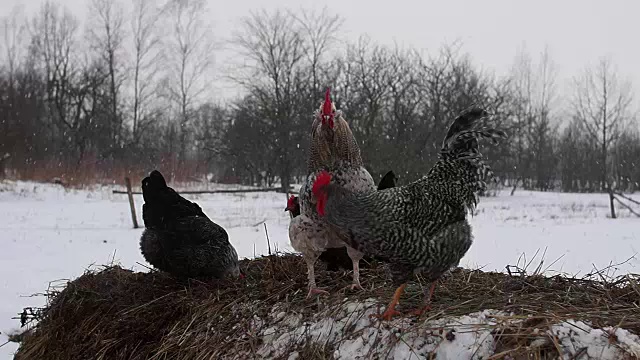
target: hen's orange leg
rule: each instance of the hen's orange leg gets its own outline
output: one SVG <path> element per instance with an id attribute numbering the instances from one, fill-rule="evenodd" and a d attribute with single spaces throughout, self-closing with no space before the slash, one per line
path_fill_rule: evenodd
<path id="1" fill-rule="evenodd" d="M 369 317 L 374 317 L 388 321 L 394 316 L 402 314 L 394 309 L 399 302 L 399 300 L 403 293 L 406 286 L 406 282 L 397 288 L 391 301 L 388 305 L 384 313 L 380 315 L 381 314 L 373 314 Z"/>
<path id="2" fill-rule="evenodd" d="M 436 284 L 435 280 L 431 285 L 428 297 L 426 298 L 424 306 L 413 311 L 412 314 L 419 316 L 423 314 L 425 312 L 431 309 L 430 301 L 435 289 Z"/>

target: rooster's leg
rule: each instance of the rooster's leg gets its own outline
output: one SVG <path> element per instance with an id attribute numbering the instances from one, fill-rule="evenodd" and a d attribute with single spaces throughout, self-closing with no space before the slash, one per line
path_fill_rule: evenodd
<path id="1" fill-rule="evenodd" d="M 400 297 L 403 293 L 406 286 L 406 282 L 397 288 L 391 301 L 388 305 L 384 313 L 380 315 L 381 314 L 373 314 L 370 316 L 378 318 L 389 321 L 394 316 L 402 314 L 394 309 L 399 302 Z"/>
<path id="2" fill-rule="evenodd" d="M 359 261 L 355 260 L 351 260 L 353 261 L 353 282 L 351 286 L 351 290 L 356 290 L 356 289 L 360 290 L 364 290 L 360 283 L 359 278 Z"/>
<path id="3" fill-rule="evenodd" d="M 351 290 L 359 289 L 360 290 L 364 290 L 360 284 L 359 275 L 359 261 L 363 258 L 363 254 L 356 250 L 348 246 L 347 247 L 347 252 L 352 261 L 353 267 L 353 281 L 351 286 Z"/>
<path id="4" fill-rule="evenodd" d="M 425 312 L 431 309 L 431 303 L 430 305 L 432 295 L 433 295 L 436 285 L 436 281 L 433 281 L 430 287 L 430 289 L 428 295 L 425 299 L 425 305 L 413 311 L 412 314 L 419 316 L 423 314 Z"/>
<path id="5" fill-rule="evenodd" d="M 308 271 L 309 291 L 306 298 L 310 298 L 313 294 L 322 294 L 326 295 L 330 294 L 327 291 L 317 288 L 315 280 L 315 270 L 314 272 L 315 263 L 318 257 L 316 254 L 305 254 L 304 258 L 307 265 Z"/>

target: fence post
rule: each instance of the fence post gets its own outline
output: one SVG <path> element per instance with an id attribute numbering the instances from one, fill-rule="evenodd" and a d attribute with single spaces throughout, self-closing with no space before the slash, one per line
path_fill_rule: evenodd
<path id="1" fill-rule="evenodd" d="M 133 224 L 134 228 L 138 228 L 139 227 L 135 210 L 135 205 L 131 186 L 131 182 L 129 177 L 125 177 L 125 181 L 130 207 Z"/>
<path id="2" fill-rule="evenodd" d="M 611 217 L 612 219 L 616 219 L 616 215 L 614 201 L 615 197 L 614 196 L 613 189 L 609 186 L 608 185 L 608 190 L 610 205 Z"/>

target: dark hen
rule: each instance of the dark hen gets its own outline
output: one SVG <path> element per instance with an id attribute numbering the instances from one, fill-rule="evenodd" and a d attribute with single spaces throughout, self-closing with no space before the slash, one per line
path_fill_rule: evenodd
<path id="1" fill-rule="evenodd" d="M 159 171 L 154 170 L 150 175 L 142 180 L 142 190 L 145 203 L 143 205 L 143 218 L 146 228 L 141 236 L 140 246 L 142 254 L 148 262 L 158 269 L 179 277 L 205 277 L 222 278 L 228 275 L 236 277 L 240 275 L 237 252 L 229 241 L 227 232 L 220 226 L 211 221 L 196 203 L 186 200 L 171 188 L 167 186 L 165 179 Z"/>
<path id="2" fill-rule="evenodd" d="M 420 272 L 432 285 L 427 302 L 430 298 L 437 280 L 450 268 L 458 263 L 468 250 L 472 243 L 471 227 L 467 220 L 467 212 L 477 205 L 477 193 L 486 189 L 486 180 L 493 177 L 491 170 L 483 161 L 478 148 L 478 140 L 483 139 L 497 140 L 506 136 L 504 132 L 482 126 L 479 121 L 489 115 L 483 109 L 473 108 L 464 112 L 454 121 L 445 137 L 438 160 L 426 176 L 410 184 L 396 188 L 368 193 L 356 193 L 334 184 L 329 173 L 321 173 L 314 182 L 312 191 L 317 201 L 317 209 L 320 216 L 333 227 L 346 234 L 347 241 L 351 246 L 367 255 L 382 259 L 389 264 L 393 281 L 398 288 L 382 318 L 389 319 L 396 314 L 395 307 L 407 283 L 415 272 Z"/>

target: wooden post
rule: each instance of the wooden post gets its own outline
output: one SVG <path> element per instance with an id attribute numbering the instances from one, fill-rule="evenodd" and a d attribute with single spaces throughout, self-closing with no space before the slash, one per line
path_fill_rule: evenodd
<path id="1" fill-rule="evenodd" d="M 615 207 L 614 202 L 614 194 L 612 188 L 609 186 L 608 185 L 608 189 L 610 204 L 611 217 L 612 219 L 616 219 Z"/>
<path id="2" fill-rule="evenodd" d="M 135 205 L 133 197 L 133 194 L 131 186 L 131 182 L 129 177 L 125 177 L 125 181 L 130 207 L 133 224 L 134 228 L 138 228 L 139 227 L 135 210 Z"/>

